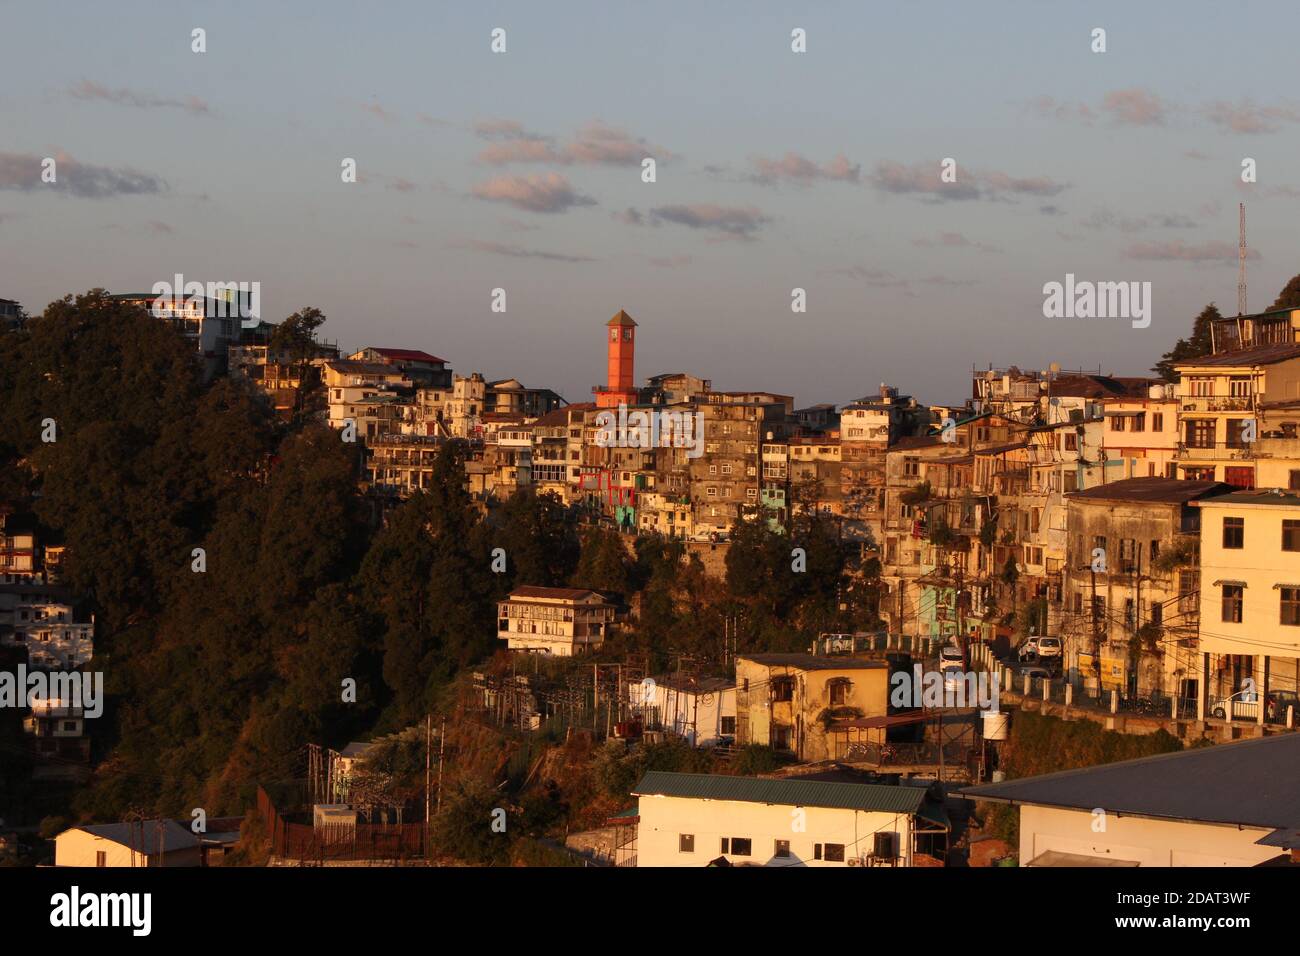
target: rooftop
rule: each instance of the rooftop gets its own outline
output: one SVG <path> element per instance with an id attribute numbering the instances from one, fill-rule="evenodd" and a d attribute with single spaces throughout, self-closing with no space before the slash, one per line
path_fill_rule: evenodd
<path id="1" fill-rule="evenodd" d="M 1196 367 L 1226 367 L 1268 365 L 1300 357 L 1300 343 L 1280 343 L 1252 347 L 1184 360 L 1175 364 L 1175 368 Z"/>
<path id="2" fill-rule="evenodd" d="M 1214 481 L 1185 480 L 1160 477 L 1140 477 L 1114 481 L 1083 491 L 1066 494 L 1068 499 L 1165 503 L 1183 503 L 1230 491 L 1232 486 Z"/>
<path id="3" fill-rule="evenodd" d="M 1201 505 L 1254 506 L 1286 506 L 1291 507 L 1300 506 L 1300 494 L 1278 488 L 1266 489 L 1242 490 L 1214 497 L 1213 499 L 1200 502 Z"/>
<path id="4" fill-rule="evenodd" d="M 1300 774 L 1278 772 L 1281 767 L 1295 766 L 1300 760 L 1300 734 L 1281 734 L 1033 777 L 967 788 L 959 792 L 974 799 L 1085 810 L 1102 807 L 1113 813 L 1275 829 L 1300 826 Z"/>
<path id="5" fill-rule="evenodd" d="M 510 593 L 508 600 L 530 599 L 542 599 L 572 601 L 583 600 L 592 597 L 605 601 L 609 601 L 610 597 L 606 593 L 592 589 L 532 586 L 526 585 L 514 588 Z"/>
<path id="6" fill-rule="evenodd" d="M 447 361 L 421 350 L 375 347 L 369 347 L 361 351 L 369 350 L 395 361 L 414 361 L 444 364 Z"/>
<path id="7" fill-rule="evenodd" d="M 737 655 L 739 659 L 748 660 L 766 666 L 786 666 L 806 670 L 885 669 L 890 665 L 883 661 L 849 658 L 819 656 L 806 653 L 761 653 Z"/>
<path id="8" fill-rule="evenodd" d="M 637 797 L 660 796 L 746 802 L 781 805 L 913 814 L 918 812 L 926 798 L 926 789 L 915 787 L 789 779 L 778 779 L 649 771 L 631 792 Z"/>

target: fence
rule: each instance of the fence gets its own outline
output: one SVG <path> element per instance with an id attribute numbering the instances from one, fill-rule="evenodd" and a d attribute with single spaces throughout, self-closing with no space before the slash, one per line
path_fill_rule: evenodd
<path id="1" fill-rule="evenodd" d="M 280 858 L 318 864 L 342 861 L 365 861 L 375 863 L 390 863 L 422 858 L 425 852 L 425 823 L 379 824 L 334 824 L 320 827 L 288 821 L 278 811 L 265 790 L 258 788 L 258 811 L 264 822 L 273 855 Z"/>

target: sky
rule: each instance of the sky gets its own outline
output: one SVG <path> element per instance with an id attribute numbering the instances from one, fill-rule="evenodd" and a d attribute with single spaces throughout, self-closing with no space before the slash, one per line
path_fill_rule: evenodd
<path id="1" fill-rule="evenodd" d="M 887 382 L 929 403 L 968 398 L 971 366 L 1080 368 L 1143 375 L 1209 301 L 1236 313 L 1238 202 L 1247 203 L 1250 309 L 1265 309 L 1300 266 L 1300 92 L 1293 73 L 1300 5 L 1292 3 L 832 3 L 427 2 L 0 3 L 0 294 L 37 313 L 51 300 L 95 287 L 138 293 L 179 273 L 194 281 L 260 281 L 263 317 L 273 322 L 308 304 L 327 313 L 324 336 L 351 350 L 367 346 L 420 348 L 446 359 L 459 373 L 516 378 L 583 402 L 604 376 L 604 321 L 623 308 L 639 322 L 636 376 L 689 371 L 720 388 L 785 392 L 802 405 L 855 400 Z M 1151 282 L 1152 321 L 1044 317 L 1044 285 L 1070 275 L 1095 282 Z M 43 158 L 55 158 L 56 183 L 41 182 Z M 342 182 L 343 159 L 356 160 L 358 182 Z M 806 312 L 791 312 L 793 289 L 805 290 Z M 955 160 L 956 182 L 941 181 L 942 160 Z M 506 290 L 506 312 L 491 311 L 496 288 Z M 205 30 L 206 53 L 192 51 L 194 29 Z M 1256 182 L 1242 182 L 1244 159 L 1255 160 Z M 655 182 L 643 182 L 643 159 L 655 159 Z M 493 52 L 493 30 L 505 30 L 505 52 Z M 804 30 L 806 52 L 792 51 L 793 31 Z"/>

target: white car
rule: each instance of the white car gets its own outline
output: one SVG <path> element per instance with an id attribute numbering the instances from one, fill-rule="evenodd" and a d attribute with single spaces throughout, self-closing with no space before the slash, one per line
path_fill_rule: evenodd
<path id="1" fill-rule="evenodd" d="M 1037 659 L 1038 655 L 1038 647 L 1040 639 L 1038 636 L 1031 636 L 1018 648 L 1018 658 L 1023 661 L 1032 657 Z"/>
<path id="2" fill-rule="evenodd" d="M 951 643 L 940 650 L 939 657 L 940 668 L 942 669 L 954 664 L 959 667 L 963 664 L 963 655 L 960 647 Z"/>
<path id="3" fill-rule="evenodd" d="M 1037 651 L 1039 658 L 1060 657 L 1062 653 L 1062 643 L 1060 637 L 1049 637 L 1046 636 L 1038 638 Z"/>

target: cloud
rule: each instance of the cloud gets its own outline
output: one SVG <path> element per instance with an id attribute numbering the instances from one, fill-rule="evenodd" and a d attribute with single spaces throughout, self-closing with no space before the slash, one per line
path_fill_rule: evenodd
<path id="1" fill-rule="evenodd" d="M 34 155 L 0 152 L 0 188 L 27 192 L 37 189 L 48 189 L 63 195 L 95 199 L 123 195 L 156 194 L 166 189 L 166 183 L 159 177 L 125 167 L 111 168 L 82 163 L 63 153 L 55 154 L 56 182 L 42 183 L 42 164 L 44 157 Z"/>
<path id="2" fill-rule="evenodd" d="M 395 123 L 398 119 L 397 114 L 384 109 L 379 103 L 372 102 L 370 103 L 361 104 L 360 108 L 364 111 L 372 114 L 380 119 L 387 124 Z"/>
<path id="3" fill-rule="evenodd" d="M 1101 110 L 1112 117 L 1118 123 L 1125 125 L 1148 126 L 1164 124 L 1169 106 L 1151 91 L 1136 87 L 1108 92 L 1103 99 Z"/>
<path id="4" fill-rule="evenodd" d="M 1092 230 L 1115 229 L 1127 233 L 1139 232 L 1151 228 L 1182 229 L 1196 228 L 1197 223 L 1189 217 L 1179 214 L 1154 213 L 1146 216 L 1131 218 L 1120 217 L 1107 208 L 1099 207 L 1088 218 L 1080 222 L 1081 226 Z"/>
<path id="5" fill-rule="evenodd" d="M 161 97 L 137 92 L 124 88 L 113 90 L 84 78 L 81 83 L 68 89 L 67 94 L 75 98 L 89 101 L 97 100 L 139 108 L 178 108 L 195 115 L 208 115 L 210 111 L 207 103 L 197 97 L 189 96 L 179 99 Z"/>
<path id="6" fill-rule="evenodd" d="M 639 211 L 633 207 L 629 207 L 623 211 L 611 213 L 611 217 L 620 222 L 626 225 L 640 226 L 646 223 L 646 217 Z"/>
<path id="7" fill-rule="evenodd" d="M 820 165 L 790 150 L 782 158 L 776 160 L 753 156 L 751 161 L 756 171 L 749 180 L 764 185 L 774 185 L 782 181 L 806 183 L 823 180 L 857 183 L 860 179 L 861 165 L 853 164 L 842 154 L 838 154 L 828 163 Z"/>
<path id="8" fill-rule="evenodd" d="M 889 270 L 858 265 L 830 270 L 832 274 L 842 275 L 860 282 L 871 288 L 898 288 L 910 297 L 916 295 L 915 286 L 945 287 L 963 287 L 977 284 L 975 279 L 955 279 L 947 276 L 933 275 L 916 278 L 901 277 Z"/>
<path id="9" fill-rule="evenodd" d="M 693 257 L 689 255 L 676 255 L 667 257 L 649 257 L 649 261 L 658 268 L 677 268 L 687 266 L 693 261 Z"/>
<path id="10" fill-rule="evenodd" d="M 938 247 L 953 248 L 969 248 L 984 252 L 997 253 L 1003 251 L 998 247 L 980 242 L 972 241 L 962 234 L 955 232 L 942 232 L 935 239 L 925 238 L 919 238 L 912 241 L 913 245 L 924 248 L 934 248 Z"/>
<path id="11" fill-rule="evenodd" d="M 653 157 L 662 162 L 673 158 L 673 153 L 598 120 L 587 123 L 567 142 L 559 142 L 553 137 L 529 131 L 515 120 L 497 119 L 475 123 L 475 135 L 492 143 L 479 154 L 478 160 L 494 166 L 515 163 L 546 163 L 562 165 L 639 165 L 646 157 Z"/>
<path id="12" fill-rule="evenodd" d="M 595 200 L 576 192 L 566 178 L 558 173 L 552 172 L 538 175 L 497 177 L 473 187 L 473 195 L 483 200 L 504 202 L 523 210 L 542 213 L 560 213 L 574 207 L 595 204 Z"/>
<path id="13" fill-rule="evenodd" d="M 1086 123 L 1091 123 L 1096 117 L 1096 113 L 1084 103 L 1071 103 L 1059 101 L 1048 95 L 1043 95 L 1024 103 L 1026 110 L 1036 113 L 1041 117 L 1062 120 L 1080 120 Z"/>
<path id="14" fill-rule="evenodd" d="M 1132 245 L 1124 253 L 1127 257 L 1141 260 L 1162 261 L 1213 262 L 1235 263 L 1238 259 L 1238 246 L 1234 243 L 1223 241 L 1209 241 L 1194 245 L 1179 240 L 1166 242 L 1145 242 Z M 1247 250 L 1247 259 L 1259 259 L 1259 252 L 1252 248 Z"/>
<path id="15" fill-rule="evenodd" d="M 1202 107 L 1202 114 L 1212 123 L 1230 132 L 1244 134 L 1264 134 L 1279 131 L 1283 122 L 1300 122 L 1300 110 L 1294 106 L 1259 107 L 1249 100 L 1243 100 L 1236 104 L 1220 100 Z"/>
<path id="16" fill-rule="evenodd" d="M 409 192 L 414 191 L 419 187 L 415 183 L 402 177 L 395 177 L 387 179 L 386 188 L 401 192 Z"/>
<path id="17" fill-rule="evenodd" d="M 596 260 L 590 257 L 555 253 L 496 242 L 473 240 L 468 240 L 463 242 L 453 244 L 454 246 L 499 255 L 516 258 L 533 258 L 568 263 L 591 262 Z"/>
<path id="18" fill-rule="evenodd" d="M 1010 195 L 1056 196 L 1069 186 L 1044 177 L 1029 178 L 1012 176 L 998 171 L 962 171 L 959 165 L 955 183 L 942 182 L 940 164 L 923 162 L 909 166 L 895 161 L 884 161 L 877 165 L 870 178 L 872 185 L 880 191 L 901 195 L 918 195 L 938 201 L 954 200 L 1003 199 Z"/>
<path id="19" fill-rule="evenodd" d="M 729 207 L 706 203 L 680 205 L 669 205 L 651 209 L 650 214 L 656 222 L 666 222 L 718 233 L 723 238 L 748 240 L 753 238 L 760 228 L 771 220 L 755 207 Z"/>

